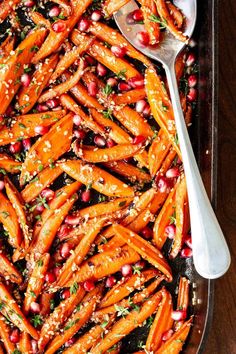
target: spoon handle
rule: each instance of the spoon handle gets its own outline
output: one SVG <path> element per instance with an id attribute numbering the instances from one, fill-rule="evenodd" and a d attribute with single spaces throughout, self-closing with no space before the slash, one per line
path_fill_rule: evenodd
<path id="1" fill-rule="evenodd" d="M 228 247 L 221 229 L 209 200 L 201 178 L 200 174 L 192 148 L 181 106 L 174 64 L 174 60 L 169 66 L 165 65 L 166 72 L 170 93 L 175 119 L 179 143 L 181 150 L 187 185 L 189 200 L 189 204 L 191 223 L 193 258 L 196 270 L 203 278 L 214 279 L 220 277 L 226 272 L 230 264 L 230 255 Z"/>

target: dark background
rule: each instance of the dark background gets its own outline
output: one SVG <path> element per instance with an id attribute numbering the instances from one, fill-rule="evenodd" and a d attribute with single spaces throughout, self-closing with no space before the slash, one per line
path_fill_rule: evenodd
<path id="1" fill-rule="evenodd" d="M 215 282 L 214 312 L 212 325 L 204 352 L 204 354 L 236 354 L 236 247 L 236 58 L 236 0 L 223 0 L 219 2 L 219 104 L 218 157 L 218 185 L 217 208 L 217 215 L 226 237 L 230 248 L 232 260 L 232 264 L 227 274 L 223 277 Z"/>

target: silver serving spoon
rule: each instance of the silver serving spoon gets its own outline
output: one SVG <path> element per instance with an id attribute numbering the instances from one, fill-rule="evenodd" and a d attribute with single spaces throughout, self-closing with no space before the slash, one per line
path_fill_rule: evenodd
<path id="1" fill-rule="evenodd" d="M 175 61 L 178 54 L 183 48 L 185 44 L 176 39 L 167 31 L 162 42 L 157 48 L 143 47 L 137 42 L 136 37 L 137 32 L 143 31 L 145 27 L 141 24 L 128 24 L 127 16 L 139 7 L 134 0 L 132 0 L 120 9 L 115 15 L 115 20 L 120 30 L 130 43 L 145 55 L 162 63 L 165 69 L 175 118 L 177 133 L 183 161 L 187 184 L 190 212 L 192 240 L 193 258 L 196 270 L 203 278 L 214 279 L 220 277 L 226 272 L 230 264 L 230 254 L 223 234 L 209 200 L 204 187 L 191 145 L 182 110 L 179 95 L 175 72 Z M 185 34 L 190 38 L 193 32 L 196 21 L 197 9 L 196 0 L 175 0 L 174 3 L 182 12 L 185 16 Z"/>

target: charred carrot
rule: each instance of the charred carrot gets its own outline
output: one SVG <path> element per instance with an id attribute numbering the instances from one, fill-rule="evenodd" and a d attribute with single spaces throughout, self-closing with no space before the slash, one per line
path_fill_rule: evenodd
<path id="1" fill-rule="evenodd" d="M 0 337 L 3 343 L 6 350 L 7 354 L 13 354 L 16 348 L 15 344 L 11 342 L 9 337 L 10 333 L 10 328 L 8 324 L 7 325 L 6 320 L 4 316 L 0 315 Z"/>
<path id="2" fill-rule="evenodd" d="M 9 279 L 10 279 L 10 281 L 14 283 L 21 284 L 23 280 L 23 279 L 20 273 L 11 262 L 4 253 L 0 253 L 0 273 L 6 280 Z"/>

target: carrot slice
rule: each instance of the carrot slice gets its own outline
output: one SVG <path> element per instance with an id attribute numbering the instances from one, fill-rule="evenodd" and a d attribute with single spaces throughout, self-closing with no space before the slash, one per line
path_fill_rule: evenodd
<path id="1" fill-rule="evenodd" d="M 93 165 L 85 164 L 79 160 L 68 160 L 68 161 L 60 163 L 62 170 L 75 179 L 86 185 L 90 185 L 91 184 L 93 188 L 99 192 L 108 196 L 126 197 L 130 197 L 134 196 L 133 189 L 116 178 L 98 167 Z"/>
<path id="2" fill-rule="evenodd" d="M 10 337 L 10 328 L 8 324 L 7 325 L 6 320 L 4 316 L 0 315 L 0 337 L 3 343 L 6 350 L 7 354 L 13 354 L 16 348 L 15 344 L 13 344 L 10 340 L 9 335 Z M 4 351 L 3 353 L 5 353 Z"/>
<path id="3" fill-rule="evenodd" d="M 24 331 L 30 334 L 33 338 L 37 340 L 39 338 L 38 333 L 34 327 L 33 327 L 25 316 L 20 309 L 16 302 L 7 289 L 4 285 L 5 284 L 0 283 L 0 298 L 2 306 L 1 307 L 1 312 L 5 317 L 9 318 L 12 323 L 22 331 Z"/>
<path id="4" fill-rule="evenodd" d="M 0 253 L 0 273 L 6 280 L 9 279 L 10 279 L 10 281 L 15 283 L 17 284 L 21 284 L 23 280 L 23 279 L 20 273 L 19 272 L 10 261 L 7 257 L 7 256 L 2 253 Z"/>
<path id="5" fill-rule="evenodd" d="M 106 0 L 104 4 L 104 5 L 103 9 L 105 13 L 109 16 L 110 16 L 117 11 L 122 7 L 128 3 L 130 1 L 126 0 Z"/>
<path id="6" fill-rule="evenodd" d="M 69 150 L 72 138 L 73 119 L 72 121 L 73 114 L 69 113 L 52 127 L 48 133 L 43 136 L 32 146 L 27 155 L 22 167 L 20 178 L 20 184 L 24 185 L 26 181 L 30 180 L 36 174 L 46 167 L 51 163 L 56 160 L 63 154 Z"/>
<path id="7" fill-rule="evenodd" d="M 134 183 L 137 181 L 142 184 L 143 183 L 147 183 L 151 181 L 151 176 L 143 170 L 137 167 L 123 161 L 117 161 L 113 162 L 109 162 L 103 163 L 104 166 L 117 173 L 125 177 Z"/>
<path id="8" fill-rule="evenodd" d="M 29 334 L 25 332 L 24 331 L 21 335 L 21 337 L 19 343 L 19 349 L 21 353 L 27 354 L 31 354 L 32 350 L 31 344 L 31 340 Z"/>
<path id="9" fill-rule="evenodd" d="M 149 169 L 151 176 L 155 176 L 158 170 L 159 170 L 162 163 L 166 157 L 172 144 L 169 140 L 168 136 L 166 135 L 162 129 L 161 128 L 158 134 L 158 135 L 153 141 L 150 147 L 148 152 L 149 164 Z"/>

